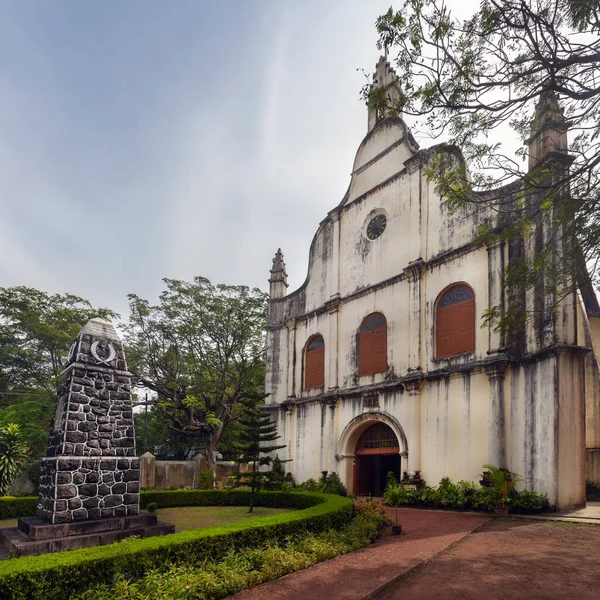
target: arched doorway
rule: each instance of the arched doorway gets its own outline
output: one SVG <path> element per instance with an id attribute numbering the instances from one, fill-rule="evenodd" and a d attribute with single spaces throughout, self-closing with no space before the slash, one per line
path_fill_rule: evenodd
<path id="1" fill-rule="evenodd" d="M 354 476 L 356 495 L 364 496 L 368 495 L 378 497 L 383 495 L 387 473 L 391 471 L 396 476 L 396 480 L 400 481 L 400 451 L 398 439 L 392 429 L 384 423 L 379 422 L 368 427 L 361 435 L 356 445 L 355 454 L 355 469 Z"/>

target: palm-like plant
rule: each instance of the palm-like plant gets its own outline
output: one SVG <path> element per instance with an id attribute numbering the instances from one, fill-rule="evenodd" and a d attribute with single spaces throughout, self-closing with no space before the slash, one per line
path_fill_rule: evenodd
<path id="1" fill-rule="evenodd" d="M 486 463 L 483 467 L 489 471 L 480 476 L 490 481 L 494 493 L 494 500 L 497 508 L 505 508 L 506 506 L 510 491 L 514 487 L 516 483 L 524 481 L 519 475 L 511 472 L 506 469 L 494 466 Z"/>
<path id="2" fill-rule="evenodd" d="M 23 466 L 28 453 L 28 449 L 25 443 L 23 434 L 19 425 L 15 423 L 9 423 L 0 427 L 0 497 L 7 494 L 15 478 Z"/>

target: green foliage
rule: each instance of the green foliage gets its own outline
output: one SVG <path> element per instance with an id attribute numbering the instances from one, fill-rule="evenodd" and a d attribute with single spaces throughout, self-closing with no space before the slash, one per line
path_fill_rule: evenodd
<path id="1" fill-rule="evenodd" d="M 496 507 L 503 508 L 507 507 L 510 491 L 513 490 L 516 483 L 523 481 L 521 477 L 516 474 L 504 469 L 488 464 L 483 467 L 489 471 L 484 476 L 490 483 L 489 487 Z"/>
<path id="2" fill-rule="evenodd" d="M 323 493 L 332 494 L 336 494 L 342 496 L 347 496 L 347 491 L 345 487 L 336 473 L 332 471 L 332 473 L 328 475 L 324 473 L 320 480 L 323 485 Z"/>
<path id="3" fill-rule="evenodd" d="M 24 442 L 24 437 L 19 425 L 10 422 L 9 424 L 0 426 L 0 496 L 6 495 L 20 470 L 24 467 L 25 461 L 29 450 Z"/>
<path id="4" fill-rule="evenodd" d="M 20 425 L 26 445 L 30 447 L 34 458 L 43 456 L 47 443 L 50 425 L 56 402 L 56 392 L 59 375 L 66 363 L 70 345 L 83 325 L 93 317 L 111 318 L 119 316 L 106 309 L 93 307 L 88 301 L 70 294 L 49 294 L 32 288 L 20 287 L 0 288 L 0 425 L 15 423 Z"/>
<path id="5" fill-rule="evenodd" d="M 254 496 L 261 488 L 267 476 L 266 471 L 260 471 L 261 467 L 269 465 L 271 461 L 270 453 L 285 447 L 285 445 L 277 445 L 272 443 L 280 437 L 277 433 L 277 428 L 270 415 L 261 411 L 256 401 L 245 400 L 240 403 L 245 407 L 245 412 L 239 422 L 240 426 L 237 447 L 238 456 L 237 460 L 238 464 L 250 464 L 250 470 L 246 472 L 239 471 L 234 475 L 237 480 L 249 486 L 251 491 L 251 498 L 249 512 L 252 512 L 254 504 L 253 500 Z"/>
<path id="6" fill-rule="evenodd" d="M 550 319 L 561 300 L 581 286 L 589 287 L 586 265 L 598 285 L 600 270 L 600 81 L 596 75 L 600 48 L 600 3 L 596 0 L 483 1 L 473 6 L 469 18 L 461 18 L 442 0 L 406 0 L 397 9 L 392 8 L 377 18 L 378 46 L 395 58 L 397 94 L 369 83 L 362 88 L 365 102 L 382 117 L 404 114 L 416 118 L 415 130 L 434 138 L 446 138 L 449 143 L 430 153 L 425 172 L 451 213 L 460 209 L 485 217 L 487 232 L 478 241 L 524 239 L 525 252 L 514 256 L 505 277 L 506 305 L 488 307 L 487 323 L 512 335 L 530 318 Z M 563 147 L 539 164 L 528 165 L 531 138 L 540 132 L 543 117 L 558 130 L 569 128 L 568 156 Z M 508 126 L 522 145 L 518 151 L 488 141 Z M 521 291 L 546 288 L 547 298 L 543 308 L 529 306 L 521 299 Z M 545 236 L 543 244 L 534 244 L 533 238 L 543 227 Z"/>
<path id="7" fill-rule="evenodd" d="M 299 490 L 309 492 L 322 492 L 324 486 L 313 478 L 309 478 L 304 482 L 296 486 L 296 489 Z"/>
<path id="8" fill-rule="evenodd" d="M 354 505 L 355 511 L 358 515 L 373 517 L 380 522 L 381 527 L 392 524 L 392 520 L 388 516 L 386 509 L 382 502 L 377 500 L 370 499 L 358 502 Z"/>
<path id="9" fill-rule="evenodd" d="M 448 477 L 441 479 L 437 488 L 425 486 L 416 490 L 406 488 L 396 483 L 390 482 L 384 492 L 384 501 L 391 506 L 414 506 L 428 508 L 444 508 L 458 510 L 469 510 L 491 512 L 498 506 L 498 493 L 495 487 L 479 487 L 468 481 L 461 481 L 454 483 Z M 513 484 L 509 490 L 509 495 L 505 502 L 511 512 L 522 513 L 546 512 L 552 509 L 546 497 L 527 490 L 518 493 Z"/>
<path id="10" fill-rule="evenodd" d="M 91 586 L 116 581 L 121 577 L 137 579 L 158 568 L 167 569 L 172 565 L 191 564 L 201 565 L 210 560 L 220 560 L 232 552 L 237 552 L 244 548 L 256 548 L 272 542 L 282 542 L 290 536 L 311 532 L 315 533 L 340 528 L 351 519 L 352 500 L 333 496 L 290 493 L 265 492 L 258 495 L 256 503 L 263 506 L 295 507 L 299 510 L 246 522 L 238 522 L 225 527 L 207 528 L 182 532 L 166 536 L 142 539 L 129 539 L 112 545 L 5 561 L 0 561 L 0 597 L 7 600 L 24 600 L 29 598 L 60 599 L 82 593 Z M 250 493 L 242 491 L 201 491 L 187 490 L 174 492 L 148 492 L 142 495 L 142 503 L 157 502 L 161 507 L 191 505 L 248 505 Z"/>
<path id="11" fill-rule="evenodd" d="M 385 487 L 392 486 L 398 483 L 398 479 L 393 471 L 389 471 L 386 475 L 386 482 Z"/>
<path id="12" fill-rule="evenodd" d="M 31 516 L 36 514 L 38 496 L 21 496 L 17 497 L 11 496 L 4 496 L 0 498 L 0 519 L 12 519 L 27 516 Z"/>
<path id="13" fill-rule="evenodd" d="M 213 489 L 214 485 L 214 468 L 203 471 L 197 473 L 195 485 L 196 489 L 203 490 L 208 490 Z"/>
<path id="14" fill-rule="evenodd" d="M 230 551 L 219 560 L 210 560 L 200 566 L 192 564 L 176 565 L 154 570 L 141 579 L 132 581 L 121 576 L 114 585 L 103 585 L 90 589 L 81 596 L 81 600 L 184 600 L 191 598 L 224 598 L 237 592 L 283 576 L 321 561 L 327 560 L 367 545 L 381 533 L 380 522 L 376 516 L 366 515 L 357 517 L 340 530 L 332 530 L 319 534 L 307 534 L 291 537 L 281 541 L 271 541 L 258 548 L 245 548 L 239 551 Z"/>
<path id="15" fill-rule="evenodd" d="M 154 502 L 150 502 L 145 507 L 148 512 L 153 513 L 159 508 L 159 507 L 158 503 Z"/>
<path id="16" fill-rule="evenodd" d="M 340 495 L 341 496 L 347 496 L 347 491 L 337 474 L 333 472 L 330 474 L 323 472 L 318 482 L 312 478 L 310 478 L 303 483 L 295 487 L 297 489 L 309 492 L 315 492 Z"/>
<path id="17" fill-rule="evenodd" d="M 161 294 L 159 304 L 155 306 L 135 295 L 129 295 L 131 313 L 126 333 L 129 366 L 139 382 L 157 394 L 157 409 L 168 428 L 202 444 L 210 469 L 215 465 L 217 447 L 222 441 L 227 428 L 244 413 L 240 401 L 250 398 L 263 398 L 266 296 L 262 291 L 241 286 L 213 285 L 207 279 L 198 277 L 192 282 L 165 279 L 166 290 Z"/>
<path id="18" fill-rule="evenodd" d="M 280 491 L 287 490 L 291 491 L 293 487 L 293 480 L 290 473 L 286 474 L 285 472 L 284 465 L 286 461 L 282 461 L 277 455 L 272 462 L 271 470 L 265 473 L 264 485 L 264 489 L 272 491 Z"/>
<path id="19" fill-rule="evenodd" d="M 190 460 L 195 456 L 203 452 L 204 448 L 202 441 L 174 431 L 167 426 L 159 408 L 154 405 L 141 412 L 133 412 L 136 438 L 136 447 L 139 456 L 149 451 L 155 456 L 156 460 Z"/>

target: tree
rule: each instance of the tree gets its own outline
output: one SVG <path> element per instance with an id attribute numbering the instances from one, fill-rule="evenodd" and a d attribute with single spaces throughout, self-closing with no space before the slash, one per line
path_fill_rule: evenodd
<path id="1" fill-rule="evenodd" d="M 453 209 L 485 205 L 497 213 L 501 227 L 481 227 L 481 240 L 512 239 L 516 236 L 533 237 L 543 221 L 552 232 L 551 243 L 515 263 L 505 272 L 508 290 L 539 285 L 542 278 L 548 289 L 557 290 L 557 302 L 576 287 L 588 284 L 586 266 L 598 284 L 600 252 L 600 140 L 600 6 L 596 0 L 483 0 L 471 18 L 464 20 L 455 18 L 443 0 L 407 0 L 399 11 L 390 10 L 376 20 L 380 48 L 397 53 L 397 93 L 392 97 L 383 87 L 365 86 L 363 93 L 371 108 L 384 115 L 403 113 L 416 118 L 416 128 L 433 137 L 447 136 L 450 143 L 459 146 L 470 169 L 469 173 L 463 162 L 450 170 L 435 162 L 427 172 L 444 200 Z M 551 162 L 522 164 L 529 151 L 528 142 L 540 127 L 539 108 L 547 109 L 557 128 L 569 129 L 568 153 Z M 502 125 L 509 124 L 523 144 L 515 156 L 505 153 L 502 143 L 489 143 L 488 138 Z M 524 315 L 522 305 L 504 316 L 493 306 L 486 317 L 505 331 Z M 548 246 L 561 246 L 562 259 L 558 264 Z M 520 182 L 521 189 L 515 201 L 514 187 L 501 185 L 512 181 Z"/>
<path id="2" fill-rule="evenodd" d="M 260 489 L 262 484 L 268 477 L 268 473 L 259 469 L 272 463 L 269 454 L 277 450 L 285 447 L 285 445 L 274 445 L 269 443 L 281 438 L 277 433 L 277 428 L 270 415 L 262 411 L 255 401 L 243 402 L 246 406 L 246 412 L 240 420 L 241 430 L 239 436 L 238 449 L 239 455 L 237 459 L 238 464 L 250 464 L 252 469 L 248 472 L 238 471 L 235 475 L 238 481 L 243 480 L 250 486 L 251 491 L 249 512 L 252 513 L 256 494 Z"/>
<path id="3" fill-rule="evenodd" d="M 153 405 L 150 410 L 134 413 L 134 419 L 136 438 L 136 448 L 139 455 L 149 451 L 159 460 L 190 460 L 196 455 L 204 451 L 202 441 L 197 438 L 187 436 L 172 430 L 166 424 L 159 407 Z"/>
<path id="4" fill-rule="evenodd" d="M 207 279 L 198 277 L 192 282 L 165 279 L 166 289 L 160 296 L 159 304 L 153 307 L 146 301 L 133 294 L 129 296 L 131 311 L 130 320 L 125 329 L 130 370 L 136 375 L 138 385 L 156 391 L 157 399 L 154 403 L 158 408 L 165 423 L 173 431 L 201 442 L 206 456 L 209 470 L 215 466 L 217 448 L 230 424 L 240 418 L 243 412 L 242 400 L 262 393 L 264 377 L 265 326 L 266 320 L 266 294 L 257 289 L 250 289 L 245 286 L 212 285 Z"/>
<path id="5" fill-rule="evenodd" d="M 32 450 L 32 456 L 37 457 L 44 454 L 51 420 L 54 413 L 59 375 L 66 363 L 70 346 L 84 324 L 93 317 L 110 318 L 118 316 L 110 310 L 93 307 L 88 301 L 70 294 L 50 294 L 28 287 L 0 288 L 0 424 L 16 423 L 20 425 L 22 434 Z"/>

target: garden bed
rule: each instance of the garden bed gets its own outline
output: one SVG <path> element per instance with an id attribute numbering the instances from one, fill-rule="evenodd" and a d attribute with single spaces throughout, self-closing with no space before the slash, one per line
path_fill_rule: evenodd
<path id="1" fill-rule="evenodd" d="M 441 479 L 437 488 L 425 486 L 415 489 L 405 488 L 393 481 L 388 482 L 384 495 L 384 501 L 388 506 L 462 511 L 493 512 L 496 505 L 496 501 L 493 490 L 487 487 L 479 487 L 471 482 L 461 481 L 454 483 L 448 477 Z M 545 496 L 526 490 L 519 492 L 513 488 L 508 494 L 506 504 L 511 514 L 536 514 L 551 511 L 552 507 Z"/>
<path id="2" fill-rule="evenodd" d="M 338 496 L 307 493 L 262 492 L 257 498 L 254 505 L 298 509 L 292 512 L 222 527 L 203 528 L 155 538 L 131 539 L 115 544 L 47 555 L 10 559 L 0 562 L 0 597 L 7 600 L 23 600 L 32 598 L 61 599 L 84 591 L 93 585 L 114 582 L 118 577 L 139 578 L 160 566 L 166 568 L 171 565 L 201 563 L 207 560 L 217 560 L 236 550 L 260 546 L 268 542 L 282 542 L 290 535 L 309 532 L 314 533 L 340 528 L 351 519 L 352 499 Z M 170 506 L 243 506 L 249 504 L 250 494 L 244 491 L 184 491 L 146 492 L 142 494 L 142 506 L 154 501 L 160 508 Z"/>

